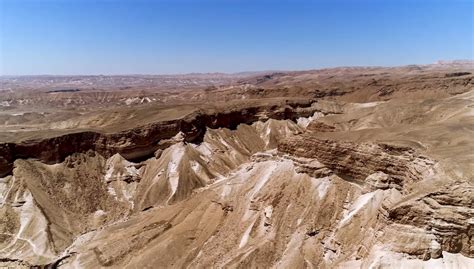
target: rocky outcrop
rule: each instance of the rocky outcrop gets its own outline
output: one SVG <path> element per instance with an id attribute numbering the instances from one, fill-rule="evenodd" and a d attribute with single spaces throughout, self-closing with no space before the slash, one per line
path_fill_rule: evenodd
<path id="1" fill-rule="evenodd" d="M 417 153 L 412 148 L 383 144 L 367 143 L 355 144 L 357 143 L 339 141 L 324 139 L 319 139 L 311 135 L 303 135 L 299 137 L 290 137 L 281 141 L 277 147 L 280 152 L 300 157 L 315 158 L 332 170 L 339 176 L 347 180 L 362 183 L 369 176 L 379 172 L 389 175 L 385 178 L 378 177 L 373 184 L 378 185 L 382 188 L 396 187 L 401 190 L 403 186 L 407 181 L 411 182 L 420 180 L 425 176 L 429 176 L 433 169 L 435 163 L 431 160 Z"/>
<path id="2" fill-rule="evenodd" d="M 457 182 L 419 198 L 406 201 L 388 209 L 386 217 L 390 223 L 413 226 L 414 230 L 419 229 L 423 230 L 426 234 L 433 235 L 432 243 L 430 245 L 431 250 L 420 248 L 411 251 L 403 250 L 412 255 L 418 255 L 425 259 L 432 258 L 438 258 L 442 255 L 442 251 L 454 253 L 460 253 L 469 257 L 474 257 L 474 203 L 472 198 L 474 197 L 474 187 L 470 184 L 466 182 Z"/>
<path id="3" fill-rule="evenodd" d="M 335 127 L 322 122 L 316 121 L 312 121 L 312 122 L 308 124 L 307 129 L 308 131 L 319 132 L 332 132 L 336 131 L 336 129 Z"/>
<path id="4" fill-rule="evenodd" d="M 334 174 L 348 182 L 358 185 L 364 194 L 359 197 L 368 197 L 374 193 L 380 193 L 380 190 L 395 191 L 396 195 L 391 198 L 387 197 L 379 206 L 378 227 L 384 227 L 382 231 L 384 235 L 378 244 L 389 246 L 390 251 L 397 253 L 402 253 L 416 259 L 425 260 L 442 258 L 444 253 L 459 253 L 467 257 L 474 257 L 473 239 L 474 235 L 474 203 L 472 199 L 474 195 L 474 188 L 469 182 L 461 181 L 435 187 L 436 182 L 446 180 L 442 172 L 436 167 L 435 162 L 423 156 L 411 148 L 378 143 L 357 143 L 315 138 L 313 135 L 298 135 L 281 140 L 278 146 L 279 153 L 294 161 L 298 168 L 297 171 L 320 177 Z M 416 184 L 427 184 L 429 188 L 412 187 Z M 419 189 L 414 193 L 413 188 Z"/>
<path id="5" fill-rule="evenodd" d="M 445 77 L 456 77 L 470 75 L 472 74 L 469 72 L 452 72 L 454 73 L 449 73 L 445 74 Z"/>

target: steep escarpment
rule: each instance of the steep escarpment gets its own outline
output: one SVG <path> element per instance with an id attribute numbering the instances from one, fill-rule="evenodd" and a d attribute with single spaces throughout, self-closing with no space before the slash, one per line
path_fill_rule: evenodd
<path id="1" fill-rule="evenodd" d="M 236 108 L 219 111 L 203 111 L 192 113 L 182 118 L 154 123 L 114 133 L 108 133 L 89 131 L 66 134 L 61 136 L 42 139 L 25 141 L 17 143 L 0 143 L 0 177 L 11 172 L 13 161 L 17 159 L 35 158 L 47 163 L 56 163 L 60 162 L 73 153 L 82 152 L 93 150 L 106 157 L 118 153 L 130 160 L 140 160 L 150 157 L 160 147 L 159 142 L 166 139 L 170 139 L 178 133 L 182 132 L 187 142 L 201 142 L 207 128 L 226 128 L 235 129 L 240 123 L 249 124 L 262 119 L 287 119 L 296 120 L 296 118 L 309 116 L 320 109 L 311 105 L 312 101 L 289 102 L 281 105 L 257 106 L 240 106 Z"/>
<path id="2" fill-rule="evenodd" d="M 351 181 L 361 182 L 371 176 L 369 179 L 374 187 L 381 188 L 396 188 L 401 190 L 404 184 L 408 182 L 419 181 L 426 177 L 432 176 L 435 162 L 416 152 L 411 148 L 385 144 L 367 143 L 358 143 L 338 141 L 326 139 L 319 139 L 312 135 L 303 135 L 300 137 L 292 137 L 281 140 L 278 146 L 279 151 L 297 156 L 315 158 L 337 173 L 341 177 Z"/>
<path id="3" fill-rule="evenodd" d="M 293 160 L 306 160 L 302 170 L 306 173 L 316 172 L 316 174 L 335 175 L 343 180 L 356 185 L 362 190 L 362 194 L 354 203 L 362 206 L 370 201 L 378 193 L 384 197 L 377 206 L 377 223 L 374 229 L 379 229 L 384 236 L 372 243 L 372 247 L 376 253 L 378 246 L 384 246 L 385 254 L 375 254 L 390 256 L 389 252 L 402 253 L 413 258 L 425 260 L 442 258 L 447 253 L 459 253 L 468 257 L 474 257 L 474 249 L 472 248 L 474 207 L 473 199 L 474 193 L 472 184 L 465 180 L 453 181 L 448 178 L 434 161 L 410 148 L 379 143 L 357 143 L 316 138 L 306 134 L 282 139 L 277 147 L 281 154 L 292 156 Z M 388 265 L 383 259 L 375 259 L 377 263 Z M 350 209 L 348 216 L 354 214 L 358 209 Z M 391 194 L 386 196 L 389 190 Z"/>

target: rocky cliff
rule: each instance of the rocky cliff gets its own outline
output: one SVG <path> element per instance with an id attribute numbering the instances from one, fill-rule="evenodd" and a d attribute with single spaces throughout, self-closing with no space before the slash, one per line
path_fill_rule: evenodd
<path id="1" fill-rule="evenodd" d="M 171 138 L 180 132 L 184 134 L 185 140 L 189 142 L 201 142 L 207 128 L 227 128 L 234 129 L 240 124 L 250 124 L 256 121 L 269 118 L 276 119 L 286 119 L 295 120 L 299 117 L 307 117 L 321 109 L 310 105 L 314 102 L 312 100 L 294 102 L 287 102 L 283 104 L 263 106 L 242 106 L 232 109 L 226 109 L 222 111 L 203 111 L 195 112 L 178 119 L 158 122 L 114 133 L 95 132 L 91 131 L 71 133 L 56 137 L 12 143 L 0 143 L 0 177 L 11 173 L 13 161 L 17 159 L 35 158 L 49 164 L 60 162 L 73 153 L 82 152 L 93 150 L 106 157 L 118 153 L 130 160 L 140 160 L 150 157 L 160 147 L 159 142 Z"/>

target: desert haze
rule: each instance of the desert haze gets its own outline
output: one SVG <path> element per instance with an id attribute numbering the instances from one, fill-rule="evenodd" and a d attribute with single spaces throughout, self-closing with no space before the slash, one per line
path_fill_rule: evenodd
<path id="1" fill-rule="evenodd" d="M 474 62 L 465 60 L 395 67 L 345 67 L 303 71 L 283 71 L 173 75 L 76 76 L 2 76 L 0 81 L 0 267 L 15 268 L 424 268 L 474 268 Z"/>

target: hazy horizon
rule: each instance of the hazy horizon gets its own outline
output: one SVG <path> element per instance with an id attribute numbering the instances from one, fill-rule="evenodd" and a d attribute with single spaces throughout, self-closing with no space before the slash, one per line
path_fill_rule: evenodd
<path id="1" fill-rule="evenodd" d="M 389 67 L 416 64 L 431 64 L 441 60 L 473 60 L 473 2 L 460 0 L 445 2 L 436 0 L 426 1 L 409 0 L 395 1 L 364 0 L 360 1 L 245 1 L 130 1 L 124 0 L 110 1 L 104 0 L 96 2 L 87 0 L 67 1 L 20 1 L 2 0 L 0 4 L 0 75 L 6 76 L 37 75 L 169 75 L 199 73 L 231 73 L 287 70 L 292 71 L 350 66 L 380 66 Z"/>
<path id="2" fill-rule="evenodd" d="M 439 60 L 432 63 L 414 63 L 402 65 L 382 66 L 375 65 L 369 66 L 358 65 L 346 66 L 332 66 L 315 68 L 303 69 L 291 69 L 283 70 L 285 69 L 275 70 L 252 70 L 232 72 L 221 72 L 217 71 L 213 72 L 201 72 L 179 73 L 127 73 L 105 74 L 12 74 L 0 74 L 0 77 L 30 77 L 53 76 L 59 77 L 78 76 L 169 76 L 192 75 L 201 75 L 214 74 L 231 75 L 235 75 L 249 73 L 260 73 L 283 72 L 296 72 L 301 71 L 320 70 L 338 68 L 392 68 L 408 66 L 415 65 L 423 66 L 427 65 L 436 64 L 439 62 L 445 62 L 468 61 L 474 63 L 474 59 L 460 59 L 446 60 L 442 59 L 444 60 Z"/>

